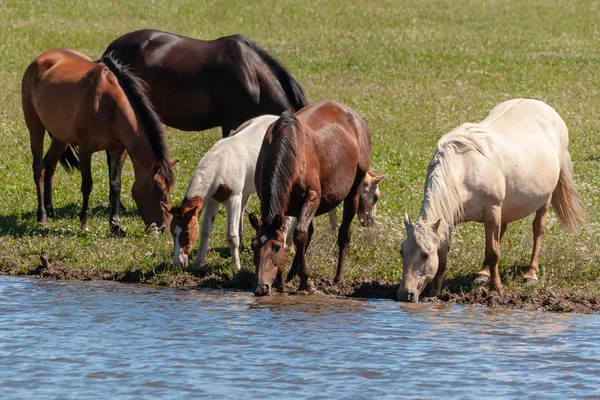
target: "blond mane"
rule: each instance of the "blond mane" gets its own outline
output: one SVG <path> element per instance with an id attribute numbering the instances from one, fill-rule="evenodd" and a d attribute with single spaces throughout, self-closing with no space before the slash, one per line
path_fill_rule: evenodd
<path id="1" fill-rule="evenodd" d="M 419 221 L 415 225 L 415 239 L 422 248 L 429 248 L 437 244 L 433 242 L 436 235 L 427 233 L 432 231 L 426 228 L 441 218 L 441 224 L 437 238 L 443 242 L 447 242 L 450 231 L 464 216 L 463 201 L 460 191 L 461 176 L 456 175 L 461 172 L 454 166 L 454 160 L 467 152 L 474 151 L 488 158 L 490 131 L 477 124 L 466 123 L 460 126 L 444 136 L 438 141 L 437 148 L 432 159 L 429 164 L 424 191 L 424 197 L 420 213 Z"/>

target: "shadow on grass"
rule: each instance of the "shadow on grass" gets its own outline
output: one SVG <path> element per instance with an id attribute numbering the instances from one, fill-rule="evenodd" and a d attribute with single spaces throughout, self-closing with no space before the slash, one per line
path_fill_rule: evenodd
<path id="1" fill-rule="evenodd" d="M 71 203 L 65 206 L 54 209 L 55 215 L 53 218 L 49 218 L 50 226 L 46 227 L 37 222 L 37 211 L 28 212 L 21 214 L 16 213 L 12 214 L 0 215 L 0 236 L 10 236 L 14 238 L 18 238 L 26 236 L 47 236 L 53 232 L 52 227 L 53 221 L 64 219 L 74 219 L 79 221 L 79 214 L 81 210 L 81 204 L 77 203 Z M 107 219 L 110 214 L 110 206 L 99 205 L 91 208 L 89 211 L 90 216 L 106 216 Z M 138 210 L 127 208 L 125 212 L 121 211 L 121 216 L 139 216 Z"/>

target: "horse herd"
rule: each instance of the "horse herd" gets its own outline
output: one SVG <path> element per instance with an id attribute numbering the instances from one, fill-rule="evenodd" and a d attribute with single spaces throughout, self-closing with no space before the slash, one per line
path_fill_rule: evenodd
<path id="1" fill-rule="evenodd" d="M 80 217 L 83 228 L 87 225 L 89 196 L 92 189 L 91 154 L 106 150 L 110 183 L 110 231 L 115 236 L 126 235 L 120 224 L 121 171 L 128 154 L 136 174 L 131 194 L 147 227 L 166 228 L 169 224 L 174 240 L 174 264 L 185 268 L 198 235 L 198 216 L 204 211 L 196 262 L 205 263 L 210 233 L 220 204 L 227 208 L 227 240 L 236 270 L 240 268 L 239 252 L 243 211 L 250 195 L 256 192 L 261 202 L 259 215 L 248 215 L 255 232 L 251 242 L 256 270 L 255 295 L 269 295 L 274 282 L 283 293 L 286 283 L 298 275 L 301 290 L 312 290 L 305 254 L 313 233 L 313 217 L 328 212 L 332 229 L 338 229 L 334 209 L 343 202 L 343 216 L 338 232 L 339 251 L 335 283 L 341 280 L 351 233 L 351 223 L 357 213 L 362 225 L 372 225 L 380 195 L 378 185 L 385 177 L 371 170 L 371 134 L 363 119 L 349 107 L 329 100 L 308 104 L 302 87 L 282 65 L 256 44 L 239 34 L 206 42 L 151 29 L 129 33 L 112 42 L 97 62 L 74 50 L 58 49 L 43 52 L 26 69 L 22 82 L 22 107 L 30 139 L 38 204 L 37 221 L 45 226 L 53 215 L 52 178 L 59 160 L 67 168 L 81 169 L 83 202 Z M 516 99 L 498 104 L 480 124 L 465 123 L 441 138 L 427 170 L 424 198 L 417 223 L 404 216 L 407 238 L 402 244 L 403 276 L 397 299 L 416 302 L 429 281 L 434 295 L 440 293 L 453 228 L 461 222 L 478 221 L 485 226 L 485 260 L 476 282 L 489 282 L 492 289 L 502 290 L 498 269 L 499 245 L 508 223 L 533 214 L 534 247 L 526 280 L 536 282 L 540 247 L 550 203 L 561 221 L 573 232 L 577 223 L 586 226 L 581 201 L 575 189 L 568 147 L 568 130 L 563 120 L 551 107 L 538 100 Z M 200 130 L 221 126 L 223 137 L 200 160 L 179 207 L 170 204 L 170 188 L 175 180 L 161 123 L 182 130 Z M 296 251 L 289 273 L 285 277 L 286 241 L 289 229 Z M 50 147 L 43 157 L 44 133 L 51 137 Z M 298 219 L 292 229 L 291 217 Z"/>

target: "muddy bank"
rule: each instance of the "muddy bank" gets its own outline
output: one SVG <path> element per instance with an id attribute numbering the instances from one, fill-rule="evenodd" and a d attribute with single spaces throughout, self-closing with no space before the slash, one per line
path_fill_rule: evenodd
<path id="1" fill-rule="evenodd" d="M 63 280 L 107 280 L 128 283 L 152 284 L 173 287 L 226 289 L 251 291 L 254 281 L 254 273 L 242 271 L 232 276 L 226 273 L 219 274 L 205 268 L 198 269 L 192 272 L 182 271 L 147 271 L 135 270 L 120 272 L 72 268 L 54 264 L 42 254 L 39 265 L 28 267 L 20 266 L 13 262 L 0 263 L 0 275 L 11 275 L 30 276 Z M 581 298 L 559 290 L 529 289 L 526 294 L 507 291 L 500 293 L 489 290 L 485 287 L 478 287 L 466 292 L 454 293 L 446 291 L 438 297 L 422 297 L 421 301 L 485 306 L 493 308 L 508 308 L 530 310 L 585 313 L 600 313 L 600 298 L 592 299 Z M 372 298 L 395 299 L 399 284 L 385 281 L 367 280 L 347 280 L 336 285 L 330 278 L 316 277 L 312 280 L 316 290 L 329 295 L 362 298 Z M 289 292 L 297 291 L 298 283 L 296 279 L 286 285 Z"/>

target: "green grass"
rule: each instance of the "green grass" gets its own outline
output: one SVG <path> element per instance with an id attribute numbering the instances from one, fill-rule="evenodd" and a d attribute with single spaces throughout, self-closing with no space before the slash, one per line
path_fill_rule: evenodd
<path id="1" fill-rule="evenodd" d="M 3 0 L 0 9 L 0 264 L 15 262 L 23 268 L 37 264 L 40 248 L 44 247 L 56 263 L 83 268 L 120 271 L 137 268 L 147 272 L 170 263 L 172 247 L 171 235 L 145 234 L 141 219 L 132 211 L 122 219 L 129 236 L 125 239 L 108 238 L 108 182 L 103 153 L 94 155 L 94 189 L 91 200 L 90 231 L 81 231 L 77 216 L 81 201 L 79 174 L 69 175 L 59 168 L 56 175 L 54 204 L 60 215 L 48 229 L 38 226 L 35 219 L 36 200 L 28 138 L 20 105 L 20 80 L 27 65 L 43 50 L 59 47 L 75 48 L 97 59 L 113 39 L 131 30 L 149 27 L 205 39 L 241 32 L 260 44 L 289 68 L 305 88 L 310 100 L 331 99 L 348 104 L 365 118 L 374 136 L 373 168 L 385 173 L 377 227 L 366 230 L 355 225 L 346 271 L 349 278 L 400 280 L 402 266 L 398 249 L 405 235 L 402 219 L 405 210 L 414 218 L 420 210 L 426 167 L 438 138 L 463 122 L 480 120 L 498 103 L 514 97 L 536 97 L 556 108 L 571 130 L 571 152 L 575 168 L 577 187 L 589 211 L 590 233 L 568 234 L 552 213 L 542 249 L 539 288 L 562 289 L 587 297 L 598 297 L 600 245 L 599 121 L 600 58 L 598 54 L 600 9 L 598 2 L 545 0 L 529 1 L 354 1 L 203 1 L 181 0 L 148 2 L 137 0 L 124 2 Z M 464 224 L 454 234 L 447 274 L 449 287 L 458 291 L 478 269 L 483 257 L 483 230 L 480 224 Z M 181 159 L 174 169 L 178 180 L 172 199 L 177 203 L 183 196 L 188 181 L 199 159 L 221 135 L 217 130 L 189 133 L 166 129 L 173 159 Z M 508 290 L 528 292 L 519 282 L 531 252 L 531 218 L 510 225 L 501 248 L 501 271 Z M 327 230 L 327 217 L 319 218 L 308 258 L 314 275 L 333 276 L 337 254 L 336 240 Z M 220 211 L 209 250 L 209 263 L 220 272 L 230 270 L 230 258 L 225 258 L 225 212 Z M 136 210 L 130 195 L 133 171 L 128 161 L 124 181 L 124 203 L 131 210 Z M 243 268 L 251 270 L 251 254 L 242 253 Z M 251 229 L 247 223 L 243 241 L 248 244 Z M 257 199 L 251 200 L 249 210 L 258 210 Z"/>

